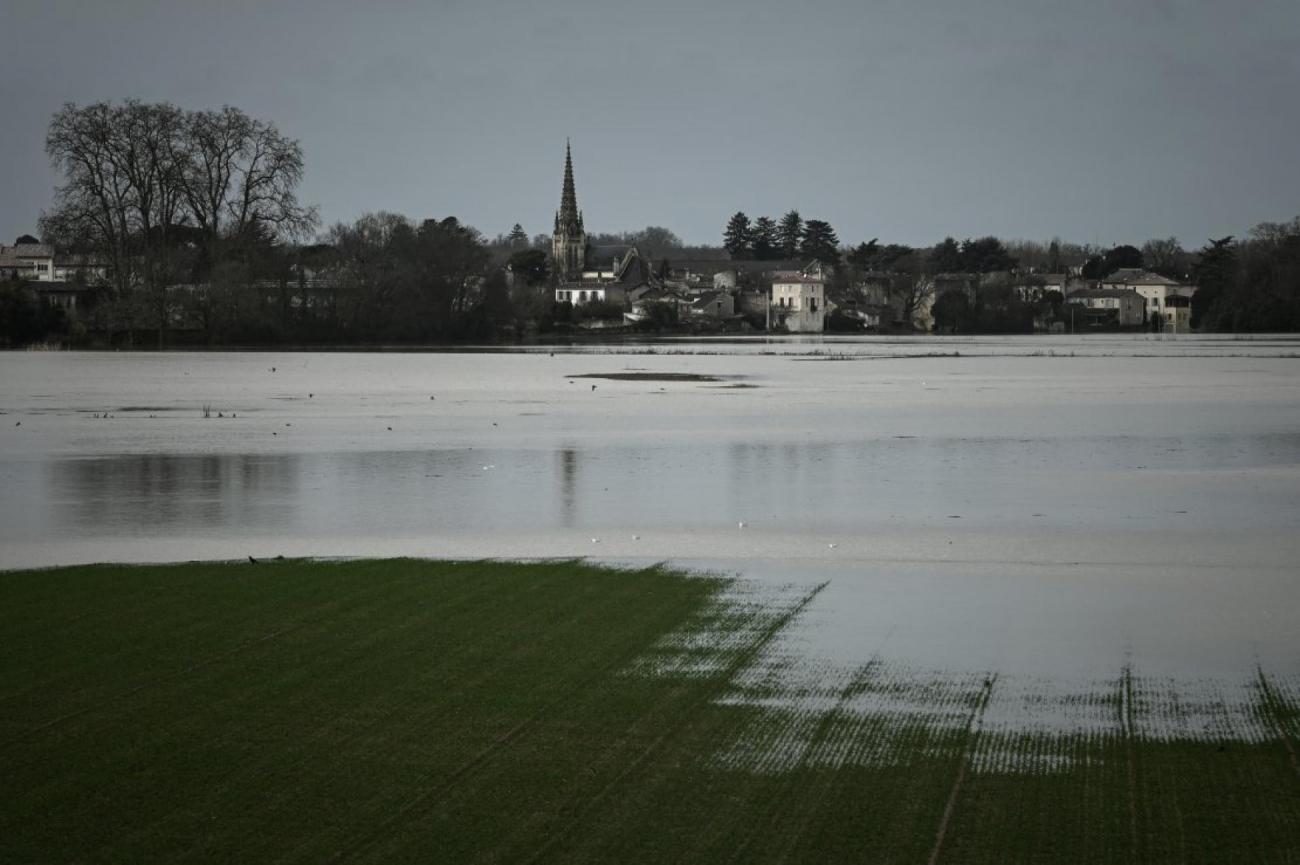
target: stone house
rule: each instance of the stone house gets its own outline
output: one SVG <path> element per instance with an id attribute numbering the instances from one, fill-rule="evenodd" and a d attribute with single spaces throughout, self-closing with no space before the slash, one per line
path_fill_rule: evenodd
<path id="1" fill-rule="evenodd" d="M 1145 323 L 1145 299 L 1138 293 L 1130 289 L 1101 288 L 1076 290 L 1066 297 L 1066 305 L 1086 310 L 1076 322 L 1085 321 L 1091 326 L 1101 326 L 1109 324 L 1119 327 L 1139 327 Z M 1073 310 L 1074 314 L 1078 314 L 1078 310 Z"/>
<path id="2" fill-rule="evenodd" d="M 825 281 L 823 276 L 794 271 L 786 271 L 774 273 L 768 308 L 768 330 L 784 330 L 790 333 L 823 332 L 825 327 L 826 306 Z"/>

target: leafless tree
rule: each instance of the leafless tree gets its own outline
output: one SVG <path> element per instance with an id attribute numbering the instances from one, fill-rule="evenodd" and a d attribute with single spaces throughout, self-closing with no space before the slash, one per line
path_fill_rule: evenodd
<path id="1" fill-rule="evenodd" d="M 303 174 L 303 153 L 299 143 L 280 134 L 274 124 L 251 118 L 240 110 L 226 105 L 221 111 L 198 111 L 187 114 L 182 187 L 189 210 L 198 228 L 210 239 L 242 236 L 254 222 L 282 237 L 300 237 L 315 226 L 316 210 L 300 205 L 295 192 Z"/>
<path id="2" fill-rule="evenodd" d="M 220 264 L 219 241 L 232 240 L 254 245 L 304 235 L 317 222 L 314 209 L 300 206 L 295 193 L 304 169 L 300 144 L 281 135 L 273 124 L 256 120 L 229 106 L 218 112 L 184 112 L 171 104 L 127 100 L 122 103 L 67 104 L 51 119 L 45 150 L 65 181 L 57 190 L 54 209 L 42 217 L 42 230 L 49 240 L 99 254 L 108 266 L 114 297 L 112 318 L 127 330 L 129 341 L 145 314 L 155 317 L 160 339 L 168 326 L 171 309 L 167 287 L 175 281 L 172 253 L 186 225 L 196 227 L 207 242 L 209 274 Z"/>

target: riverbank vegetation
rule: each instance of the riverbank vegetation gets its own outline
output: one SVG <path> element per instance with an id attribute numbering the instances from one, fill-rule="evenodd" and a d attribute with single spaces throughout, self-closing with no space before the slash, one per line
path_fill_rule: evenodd
<path id="1" fill-rule="evenodd" d="M 0 858 L 9 861 L 593 862 L 630 861 L 1171 862 L 1282 863 L 1300 856 L 1300 743 L 1294 682 L 1261 673 L 1252 712 L 1259 738 L 1148 736 L 1141 727 L 1152 697 L 1128 667 L 1077 708 L 1107 721 L 1086 731 L 1018 731 L 986 716 L 1004 682 L 994 670 L 939 686 L 910 679 L 879 659 L 867 660 L 833 692 L 783 693 L 779 643 L 818 596 L 816 585 L 767 600 L 734 581 L 649 568 L 620 571 L 579 562 L 265 561 L 136 567 L 108 565 L 0 573 L 0 769 L 7 793 L 0 814 Z M 892 710 L 861 711 L 867 697 Z"/>

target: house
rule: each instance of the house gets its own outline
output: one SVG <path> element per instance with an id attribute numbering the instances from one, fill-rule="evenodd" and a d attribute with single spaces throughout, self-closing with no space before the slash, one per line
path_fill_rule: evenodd
<path id="1" fill-rule="evenodd" d="M 735 312 L 734 298 L 728 291 L 717 290 L 703 293 L 694 299 L 690 306 L 689 313 L 694 316 L 704 316 L 718 318 L 730 318 L 734 316 Z"/>
<path id="2" fill-rule="evenodd" d="M 630 311 L 624 313 L 624 320 L 629 323 L 635 323 L 652 319 L 651 308 L 655 306 L 671 306 L 675 311 L 679 320 L 689 315 L 694 301 L 690 295 L 671 288 L 657 287 L 642 290 L 638 289 L 631 298 Z"/>
<path id="3" fill-rule="evenodd" d="M 616 259 L 610 269 L 584 272 L 581 279 L 561 282 L 555 291 L 555 302 L 566 302 L 578 305 L 594 302 L 616 303 L 626 305 L 651 288 L 659 287 L 659 283 L 654 278 L 649 265 L 634 246 L 620 259 Z"/>
<path id="4" fill-rule="evenodd" d="M 86 255 L 56 255 L 52 246 L 40 243 L 28 235 L 23 235 L 12 246 L 0 245 L 0 279 L 14 278 L 43 283 L 60 282 L 76 282 L 89 283 L 106 279 L 107 269 L 102 263 Z"/>
<path id="5" fill-rule="evenodd" d="M 1134 290 L 1145 300 L 1143 323 L 1152 323 L 1153 316 L 1159 318 L 1154 324 L 1158 329 L 1167 329 L 1177 333 L 1190 331 L 1190 303 L 1196 287 L 1138 268 L 1123 268 L 1100 280 L 1100 288 L 1115 290 Z"/>
<path id="6" fill-rule="evenodd" d="M 1028 302 L 1036 302 L 1044 300 L 1049 293 L 1054 292 L 1064 297 L 1070 288 L 1070 277 L 1063 273 L 1016 273 L 1009 276 L 1009 283 L 1017 293 L 1021 300 Z"/>
<path id="7" fill-rule="evenodd" d="M 824 331 L 826 310 L 825 281 L 818 270 L 782 271 L 774 273 L 768 308 L 768 330 L 781 329 L 791 333 L 820 332 Z"/>
<path id="8" fill-rule="evenodd" d="M 1145 312 L 1146 300 L 1136 291 L 1129 289 L 1100 288 L 1076 290 L 1067 296 L 1066 302 L 1070 307 L 1081 308 L 1072 310 L 1072 314 L 1081 315 L 1075 323 L 1093 327 L 1107 326 L 1122 327 L 1139 327 L 1145 323 Z"/>
<path id="9" fill-rule="evenodd" d="M 44 244 L 30 242 L 35 238 L 23 236 L 12 246 L 0 245 L 0 278 L 17 278 L 31 281 L 48 282 L 55 280 L 54 256 L 52 247 Z"/>

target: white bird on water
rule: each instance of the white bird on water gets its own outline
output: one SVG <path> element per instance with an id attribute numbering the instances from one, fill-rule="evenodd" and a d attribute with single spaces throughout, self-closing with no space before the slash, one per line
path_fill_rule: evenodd
<path id="1" fill-rule="evenodd" d="M 600 539 L 598 538 L 592 538 L 591 541 L 594 544 L 600 543 Z"/>
<path id="2" fill-rule="evenodd" d="M 746 526 L 746 522 L 741 520 L 738 524 L 738 528 L 743 530 Z"/>
<path id="3" fill-rule="evenodd" d="M 829 543 L 828 546 L 830 549 L 834 549 L 838 546 L 837 543 Z"/>
<path id="4" fill-rule="evenodd" d="M 641 536 L 634 534 L 632 537 L 633 540 L 639 540 Z"/>

